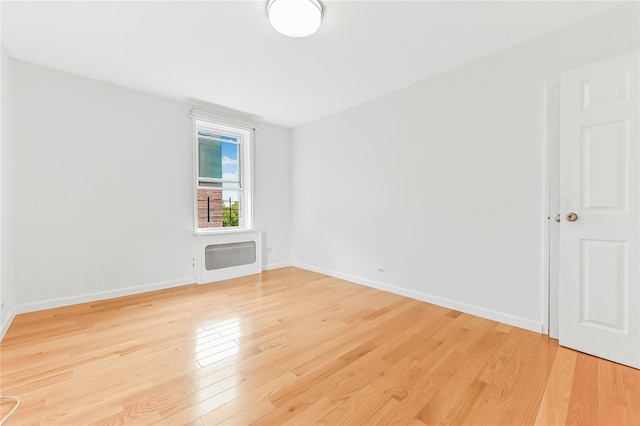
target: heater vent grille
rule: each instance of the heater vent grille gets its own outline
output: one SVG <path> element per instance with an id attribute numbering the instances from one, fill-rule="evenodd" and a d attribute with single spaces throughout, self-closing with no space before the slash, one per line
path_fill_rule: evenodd
<path id="1" fill-rule="evenodd" d="M 206 270 L 214 270 L 238 266 L 252 264 L 256 262 L 256 243 L 253 241 L 229 243 L 210 245 L 206 246 L 205 251 L 205 266 Z"/>

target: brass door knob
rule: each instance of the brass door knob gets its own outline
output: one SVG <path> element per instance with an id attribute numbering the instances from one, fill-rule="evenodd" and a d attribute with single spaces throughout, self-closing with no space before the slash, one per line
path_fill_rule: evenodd
<path id="1" fill-rule="evenodd" d="M 576 213 L 572 212 L 571 212 L 566 215 L 566 220 L 570 222 L 574 222 L 578 220 L 578 216 Z"/>

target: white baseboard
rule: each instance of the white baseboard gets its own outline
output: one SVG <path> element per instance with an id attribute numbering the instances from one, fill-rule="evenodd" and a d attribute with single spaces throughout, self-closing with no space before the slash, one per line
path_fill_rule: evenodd
<path id="1" fill-rule="evenodd" d="M 2 328 L 0 331 L 0 339 L 1 341 L 15 316 L 19 314 L 61 307 L 90 302 L 94 302 L 102 300 L 142 293 L 186 285 L 195 283 L 195 277 L 191 276 L 180 279 L 131 287 L 92 293 L 82 295 L 52 299 L 18 305 L 13 308 L 5 324 L 2 324 Z"/>
<path id="2" fill-rule="evenodd" d="M 1 342 L 4 337 L 4 336 L 16 315 L 16 311 L 15 307 L 12 307 L 8 316 L 5 322 L 1 324 L 0 333 L 0 340 Z"/>
<path id="3" fill-rule="evenodd" d="M 152 291 L 165 289 L 195 283 L 194 277 L 187 277 L 181 279 L 132 287 L 129 287 L 113 290 L 91 293 L 83 295 L 52 299 L 19 305 L 16 308 L 16 314 L 31 312 L 89 302 L 93 302 L 108 299 L 136 294 Z"/>
<path id="4" fill-rule="evenodd" d="M 281 263 L 277 263 L 265 265 L 264 264 L 262 270 L 264 271 L 269 270 L 278 269 L 292 266 L 292 263 L 290 262 L 279 262 Z"/>
<path id="5" fill-rule="evenodd" d="M 544 330 L 542 323 L 525 318 L 488 309 L 429 294 L 370 280 L 355 276 L 334 271 L 311 265 L 293 261 L 292 266 L 327 275 L 370 287 L 422 301 L 463 312 L 469 314 L 521 328 L 540 333 Z"/>

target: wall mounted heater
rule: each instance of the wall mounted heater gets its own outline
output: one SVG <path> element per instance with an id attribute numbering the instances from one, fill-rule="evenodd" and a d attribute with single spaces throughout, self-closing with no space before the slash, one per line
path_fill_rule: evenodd
<path id="1" fill-rule="evenodd" d="M 240 231 L 235 233 L 196 234 L 196 258 L 195 267 L 196 283 L 201 284 L 239 277 L 254 274 L 262 273 L 262 258 L 261 231 Z"/>

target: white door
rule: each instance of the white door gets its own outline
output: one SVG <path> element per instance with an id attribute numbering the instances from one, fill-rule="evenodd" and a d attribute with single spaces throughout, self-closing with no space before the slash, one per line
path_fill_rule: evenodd
<path id="1" fill-rule="evenodd" d="M 560 284 L 559 340 L 561 345 L 640 369 L 640 266 L 640 182 L 639 117 L 638 98 L 639 92 L 638 51 L 572 70 L 563 74 L 561 81 L 560 234 L 559 266 Z"/>

